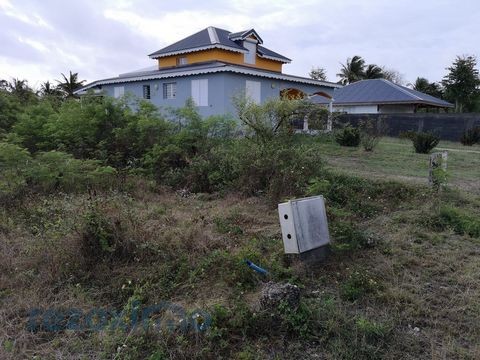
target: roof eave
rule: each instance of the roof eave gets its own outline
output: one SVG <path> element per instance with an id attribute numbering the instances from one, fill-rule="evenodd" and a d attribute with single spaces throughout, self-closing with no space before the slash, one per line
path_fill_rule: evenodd
<path id="1" fill-rule="evenodd" d="M 269 72 L 258 69 L 251 69 L 236 67 L 233 65 L 223 65 L 221 66 L 196 70 L 189 70 L 177 72 L 165 73 L 160 73 L 149 75 L 137 76 L 126 78 L 113 78 L 95 81 L 74 92 L 77 93 L 85 91 L 96 86 L 126 83 L 132 82 L 180 77 L 195 75 L 215 73 L 225 72 L 238 73 L 246 75 L 258 76 L 268 78 L 296 82 L 333 88 L 340 87 L 342 86 L 334 83 L 325 82 L 286 74 Z"/>
<path id="2" fill-rule="evenodd" d="M 212 49 L 217 48 L 240 53 L 245 53 L 248 51 L 246 50 L 227 46 L 219 44 L 210 44 L 212 45 L 208 45 L 200 47 L 183 49 L 181 50 L 164 53 L 159 54 L 155 53 L 150 54 L 149 57 L 152 59 L 156 59 L 164 57 L 172 56 L 199 51 Z"/>
<path id="3" fill-rule="evenodd" d="M 278 61 L 284 63 L 291 63 L 291 59 L 286 58 L 282 58 L 278 57 L 270 56 L 262 54 L 258 54 L 259 57 L 271 60 Z"/>
<path id="4" fill-rule="evenodd" d="M 333 105 L 343 106 L 347 106 L 370 105 L 406 105 L 413 104 L 411 105 L 419 104 L 432 106 L 439 107 L 447 107 L 452 108 L 455 106 L 452 104 L 442 104 L 425 101 L 421 101 L 417 100 L 415 101 L 375 101 L 353 102 L 341 102 L 335 101 L 334 100 Z"/>

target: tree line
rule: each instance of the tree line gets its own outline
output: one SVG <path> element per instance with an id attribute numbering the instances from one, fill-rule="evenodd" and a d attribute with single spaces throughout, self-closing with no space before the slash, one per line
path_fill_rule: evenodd
<path id="1" fill-rule="evenodd" d="M 447 72 L 443 79 L 439 82 L 431 82 L 424 77 L 419 77 L 412 83 L 407 85 L 415 90 L 450 102 L 455 104 L 455 112 L 480 112 L 480 77 L 476 57 L 469 55 L 457 56 L 452 65 L 446 68 Z M 398 71 L 374 64 L 369 64 L 360 56 L 356 55 L 341 64 L 340 72 L 336 74 L 339 79 L 338 84 L 347 85 L 361 80 L 370 79 L 385 79 L 401 85 L 406 85 L 403 77 Z M 320 67 L 315 67 L 310 71 L 309 76 L 314 79 L 327 81 L 326 70 Z"/>

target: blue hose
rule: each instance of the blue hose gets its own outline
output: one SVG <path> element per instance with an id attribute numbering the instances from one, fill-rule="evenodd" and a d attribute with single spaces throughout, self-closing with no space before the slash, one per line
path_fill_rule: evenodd
<path id="1" fill-rule="evenodd" d="M 260 267 L 249 260 L 245 260 L 246 264 L 252 269 L 258 273 L 262 274 L 263 275 L 267 275 L 268 273 L 268 271 Z"/>

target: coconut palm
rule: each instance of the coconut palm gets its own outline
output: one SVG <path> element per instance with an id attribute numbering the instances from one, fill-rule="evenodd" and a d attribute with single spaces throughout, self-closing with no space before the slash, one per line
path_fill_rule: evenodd
<path id="1" fill-rule="evenodd" d="M 53 85 L 53 84 L 48 81 L 45 82 L 40 85 L 40 90 L 39 92 L 42 97 L 51 96 L 58 96 L 62 95 L 62 93 L 58 88 L 58 87 Z"/>
<path id="2" fill-rule="evenodd" d="M 28 86 L 28 81 L 24 79 L 22 80 L 13 77 L 11 82 L 7 83 L 6 88 L 7 92 L 8 91 L 19 99 L 23 101 L 28 101 L 34 98 L 35 94 L 32 89 Z"/>
<path id="3" fill-rule="evenodd" d="M 441 86 L 437 83 L 435 82 L 430 83 L 426 78 L 421 77 L 417 77 L 417 78 L 414 84 L 410 84 L 413 88 L 415 90 L 435 97 L 442 98 L 443 96 L 443 90 Z"/>
<path id="4" fill-rule="evenodd" d="M 346 64 L 342 64 L 341 63 L 342 67 L 340 71 L 341 72 L 336 75 L 341 78 L 340 82 L 344 85 L 352 83 L 363 79 L 364 75 L 365 63 L 364 59 L 360 56 L 356 55 L 351 58 L 348 58 Z"/>
<path id="5" fill-rule="evenodd" d="M 369 64 L 365 69 L 363 77 L 365 79 L 375 79 L 384 78 L 384 74 L 382 68 L 374 64 Z"/>
<path id="6" fill-rule="evenodd" d="M 78 73 L 73 73 L 70 70 L 68 78 L 67 76 L 65 76 L 62 72 L 63 81 L 55 80 L 58 82 L 58 86 L 57 86 L 64 94 L 67 98 L 70 98 L 75 97 L 74 93 L 77 89 L 81 88 L 86 80 L 83 80 L 79 81 L 78 78 Z"/>

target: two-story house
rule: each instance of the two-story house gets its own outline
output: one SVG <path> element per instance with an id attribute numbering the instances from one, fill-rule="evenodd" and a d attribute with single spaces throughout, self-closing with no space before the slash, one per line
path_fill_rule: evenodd
<path id="1" fill-rule="evenodd" d="M 188 98 L 192 98 L 198 108 L 199 113 L 204 116 L 233 113 L 236 113 L 232 102 L 234 96 L 244 93 L 253 101 L 260 103 L 268 98 L 283 96 L 309 96 L 315 94 L 330 97 L 338 84 L 290 75 L 282 73 L 282 66 L 292 60 L 263 46 L 263 40 L 254 29 L 236 33 L 213 27 L 209 27 L 153 53 L 148 56 L 157 61 L 157 65 L 152 69 L 121 74 L 117 77 L 95 81 L 78 90 L 76 94 L 83 95 L 90 89 L 97 93 L 101 93 L 118 98 L 127 93 L 149 100 L 159 107 L 182 107 Z"/>

